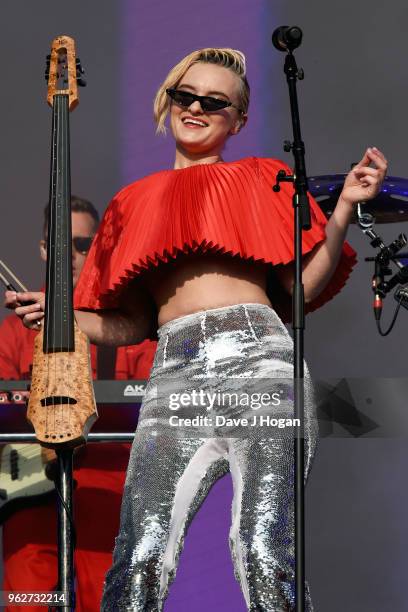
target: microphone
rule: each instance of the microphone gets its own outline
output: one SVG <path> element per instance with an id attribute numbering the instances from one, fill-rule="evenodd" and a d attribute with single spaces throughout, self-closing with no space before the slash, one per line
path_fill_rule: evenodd
<path id="1" fill-rule="evenodd" d="M 302 39 L 303 34 L 300 28 L 296 26 L 281 26 L 276 28 L 272 35 L 272 42 L 275 48 L 283 52 L 288 51 L 290 52 L 301 45 Z"/>
<path id="2" fill-rule="evenodd" d="M 381 277 L 375 274 L 372 280 L 372 288 L 375 295 L 374 300 L 373 307 L 375 319 L 379 321 L 381 317 L 383 306 L 383 300 L 381 294 L 378 289 L 381 282 Z"/>
<path id="3" fill-rule="evenodd" d="M 375 319 L 379 321 L 381 317 L 383 306 L 383 297 L 386 297 L 382 291 L 382 285 L 384 281 L 383 272 L 382 266 L 377 259 L 375 262 L 375 270 L 372 281 L 372 289 L 374 293 L 374 300 L 373 307 Z"/>

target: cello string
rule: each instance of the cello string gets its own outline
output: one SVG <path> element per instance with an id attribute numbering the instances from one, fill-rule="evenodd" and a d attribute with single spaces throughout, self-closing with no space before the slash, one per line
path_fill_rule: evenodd
<path id="1" fill-rule="evenodd" d="M 69 127 L 69 99 L 67 95 L 65 102 L 64 108 L 65 116 L 65 123 L 66 129 L 64 134 L 66 141 L 65 151 L 66 157 L 65 190 L 65 210 L 66 222 L 65 226 L 66 260 L 65 303 L 65 311 L 68 341 L 70 344 L 71 334 L 71 315 L 72 303 L 71 299 L 72 293 L 72 238 L 70 192 L 70 150 Z M 65 366 L 68 365 L 70 357 L 69 349 L 73 347 L 68 344 L 64 357 L 65 364 L 64 369 L 65 373 L 69 371 Z M 71 404 L 67 403 L 62 412 L 68 412 L 68 427 L 70 426 Z M 69 384 L 64 394 L 68 396 Z M 68 382 L 66 373 L 65 384 Z M 68 64 L 68 50 L 67 52 L 67 66 Z"/>
<path id="2" fill-rule="evenodd" d="M 60 95 L 54 95 L 56 114 L 56 140 L 54 149 L 55 155 L 55 171 L 54 175 L 55 179 L 53 205 L 55 217 L 54 224 L 54 234 L 53 257 L 52 263 L 54 276 L 53 285 L 53 303 L 52 316 L 53 328 L 51 352 L 50 360 L 53 366 L 53 385 L 50 394 L 53 398 L 55 394 L 57 380 L 56 349 L 55 341 L 56 327 L 56 310 L 55 306 L 58 258 L 58 210 L 60 183 L 59 185 L 60 168 L 59 164 L 60 160 L 59 150 L 60 146 Z M 54 402 L 51 402 L 49 409 L 52 415 L 52 428 L 55 435 L 55 407 Z"/>
<path id="3" fill-rule="evenodd" d="M 66 153 L 67 157 L 66 164 L 67 170 L 65 178 L 66 182 L 66 214 L 67 218 L 66 229 L 67 258 L 66 269 L 66 306 L 67 328 L 69 332 L 69 338 L 71 338 L 71 330 L 73 326 L 73 289 L 72 266 L 72 223 L 71 200 L 70 177 L 70 140 L 69 117 L 69 98 L 67 98 L 65 106 L 66 120 L 66 140 Z M 71 405 L 67 403 L 68 417 L 68 425 L 70 428 L 71 422 Z M 73 61 L 75 66 L 74 58 L 69 58 L 67 49 L 67 66 L 69 61 Z M 67 350 L 66 357 L 68 363 L 70 359 L 70 354 Z M 75 347 L 69 347 L 75 350 Z M 73 331 L 74 339 L 75 335 Z M 67 368 L 65 371 L 68 372 Z"/>
<path id="4" fill-rule="evenodd" d="M 46 291 L 46 313 L 47 315 L 43 331 L 46 335 L 46 340 L 45 345 L 47 349 L 47 354 L 43 356 L 47 363 L 46 389 L 46 396 L 50 396 L 50 363 L 49 359 L 50 339 L 50 309 L 51 299 L 50 295 L 51 289 L 51 273 L 52 257 L 51 238 L 53 234 L 54 218 L 55 184 L 54 185 L 55 169 L 55 155 L 57 110 L 56 112 L 57 99 L 54 94 L 52 109 L 52 139 L 51 162 L 51 176 L 49 200 L 49 215 L 48 224 L 47 247 L 47 268 Z M 45 406 L 46 420 L 46 432 L 49 428 L 49 419 L 48 408 Z M 53 61 L 56 61 L 54 48 L 52 51 Z"/>
<path id="5" fill-rule="evenodd" d="M 58 275 L 59 311 L 54 305 L 55 315 L 55 322 L 59 324 L 58 336 L 60 344 L 62 336 L 61 315 L 63 282 L 62 273 L 63 268 L 62 253 L 62 239 L 61 232 L 64 215 L 63 209 L 65 204 L 64 184 L 63 184 L 65 168 L 64 149 L 64 131 L 65 127 L 64 122 L 64 98 L 61 94 L 59 101 L 60 111 L 59 115 L 60 121 L 59 127 L 60 127 L 59 153 L 58 161 L 61 165 L 58 174 L 60 179 L 59 183 L 57 215 L 59 215 L 57 226 L 58 235 L 56 244 L 58 249 L 58 257 L 56 261 Z M 62 365 L 59 358 L 62 351 L 62 344 L 54 346 L 55 370 L 56 382 L 58 379 L 58 366 Z M 57 420 L 57 415 L 61 418 L 62 404 L 62 395 L 60 391 L 60 401 L 53 407 L 55 420 Z"/>
<path id="6" fill-rule="evenodd" d="M 63 169 L 60 164 L 61 164 L 62 135 L 63 130 L 61 129 L 62 119 L 62 100 L 61 95 L 58 95 L 58 121 L 57 140 L 58 144 L 57 149 L 57 168 L 58 186 L 56 196 L 56 222 L 55 247 L 55 271 L 54 290 L 55 290 L 57 283 L 58 266 L 60 265 L 60 218 L 59 220 L 61 203 L 61 173 Z M 57 309 L 55 307 L 56 294 L 54 294 L 53 323 L 54 321 L 53 350 L 54 372 L 54 391 L 56 391 L 58 377 L 57 376 L 57 355 L 56 351 L 57 347 L 56 342 Z M 53 423 L 54 435 L 56 430 L 56 417 L 57 407 L 53 401 L 52 405 Z M 61 277 L 59 273 L 59 278 L 61 283 Z"/>
<path id="7" fill-rule="evenodd" d="M 49 338 L 50 343 L 48 347 L 49 358 L 49 362 L 51 370 L 50 381 L 50 387 L 48 396 L 52 396 L 53 384 L 55 385 L 55 367 L 54 360 L 55 354 L 53 345 L 55 336 L 55 327 L 53 318 L 55 309 L 51 307 L 55 302 L 55 297 L 54 292 L 55 288 L 56 244 L 57 220 L 58 179 L 58 149 L 59 143 L 58 139 L 59 121 L 58 96 L 54 95 L 55 115 L 55 140 L 53 153 L 54 157 L 53 190 L 53 198 L 52 202 L 53 214 L 53 239 L 52 258 L 51 263 L 53 267 L 53 286 L 50 287 L 50 331 L 52 328 L 52 333 Z M 51 429 L 49 434 L 54 428 L 53 409 L 52 404 L 47 409 L 48 416 L 51 417 Z M 51 301 L 51 290 L 53 293 Z"/>
<path id="8" fill-rule="evenodd" d="M 63 197 L 61 201 L 61 216 L 67 229 L 67 222 L 68 224 L 67 213 L 68 204 L 67 183 L 68 162 L 67 155 L 67 99 L 65 95 L 62 99 L 62 114 L 63 118 L 62 133 L 62 143 L 63 185 Z M 60 272 L 61 286 L 60 315 L 60 337 L 61 345 L 59 354 L 61 359 L 61 366 L 64 365 L 65 357 L 62 353 L 63 349 L 62 343 L 63 339 L 62 328 L 63 330 L 63 317 L 64 301 L 66 301 L 66 293 L 64 297 L 64 289 L 66 290 L 66 284 L 64 288 L 65 277 L 63 279 L 64 265 L 68 270 L 68 265 L 73 263 L 68 262 L 67 251 L 69 247 L 66 241 L 66 247 L 60 257 L 60 264 L 61 268 Z M 63 422 L 64 420 L 64 406 L 61 396 L 60 406 Z M 60 224 L 60 232 L 62 233 L 63 228 L 63 224 Z M 61 237 L 60 245 L 62 245 L 62 234 Z M 68 57 L 66 56 L 66 64 L 68 61 Z M 65 366 L 63 371 L 66 372 Z"/>

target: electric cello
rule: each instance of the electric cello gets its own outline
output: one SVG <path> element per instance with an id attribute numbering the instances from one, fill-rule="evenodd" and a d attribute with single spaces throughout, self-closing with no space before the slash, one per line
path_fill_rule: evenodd
<path id="1" fill-rule="evenodd" d="M 97 416 L 90 363 L 88 338 L 79 328 L 74 318 L 73 303 L 71 214 L 69 113 L 78 105 L 78 84 L 84 84 L 80 62 L 76 58 L 73 38 L 61 36 L 53 40 L 51 54 L 47 58 L 46 77 L 48 81 L 47 101 L 52 108 L 52 133 L 48 236 L 47 241 L 46 294 L 44 326 L 35 339 L 32 379 L 27 417 L 33 424 L 38 440 L 45 446 L 56 448 L 73 447 L 83 443 L 90 428 Z"/>
<path id="2" fill-rule="evenodd" d="M 58 502 L 58 572 L 59 580 L 56 590 L 60 592 L 58 608 L 68 611 L 75 608 L 74 576 L 73 556 L 75 537 L 72 496 L 72 460 L 74 447 L 85 443 L 90 428 L 97 417 L 90 362 L 89 343 L 87 336 L 80 330 L 75 320 L 73 306 L 70 160 L 69 114 L 78 104 L 78 85 L 85 85 L 80 60 L 76 59 L 74 41 L 69 36 L 58 36 L 52 43 L 51 54 L 47 56 L 46 79 L 48 83 L 47 101 L 52 108 L 52 130 L 48 236 L 47 247 L 45 315 L 43 329 L 38 332 L 34 346 L 32 381 L 27 416 L 34 428 L 36 436 L 41 445 L 55 449 L 57 456 L 57 475 L 55 483 Z"/>

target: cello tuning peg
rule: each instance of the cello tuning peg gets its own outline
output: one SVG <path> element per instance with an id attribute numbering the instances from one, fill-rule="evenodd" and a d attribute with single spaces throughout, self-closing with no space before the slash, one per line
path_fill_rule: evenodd
<path id="1" fill-rule="evenodd" d="M 49 62 L 51 58 L 51 54 L 49 54 L 46 56 L 46 60 Z"/>
<path id="2" fill-rule="evenodd" d="M 81 77 L 77 77 L 77 80 L 78 86 L 83 87 L 85 87 L 87 84 L 86 80 Z"/>
<path id="3" fill-rule="evenodd" d="M 79 70 L 83 75 L 85 71 L 84 70 L 81 64 L 81 62 L 79 58 L 76 58 L 76 65 L 77 71 Z"/>

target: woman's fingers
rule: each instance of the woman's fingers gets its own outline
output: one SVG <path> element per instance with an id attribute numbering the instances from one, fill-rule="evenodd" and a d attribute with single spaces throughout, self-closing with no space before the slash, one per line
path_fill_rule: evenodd
<path id="1" fill-rule="evenodd" d="M 373 148 L 368 150 L 370 159 L 375 165 L 382 173 L 384 176 L 385 174 L 387 169 L 388 163 L 383 153 L 377 149 Z"/>
<path id="2" fill-rule="evenodd" d="M 368 153 L 368 149 L 365 154 L 364 154 L 362 158 L 358 163 L 353 166 L 352 171 L 354 171 L 358 169 L 363 166 L 365 166 L 369 164 L 371 160 Z"/>
<path id="3" fill-rule="evenodd" d="M 364 175 L 366 176 L 363 176 L 359 179 L 361 183 L 363 186 L 367 186 L 371 185 L 377 187 L 378 185 L 378 179 L 375 177 L 368 175 Z"/>
<path id="4" fill-rule="evenodd" d="M 376 167 L 384 172 L 384 174 L 387 169 L 387 161 L 383 153 L 378 148 L 374 147 L 368 147 L 359 163 L 354 166 L 353 170 L 358 170 L 372 162 L 376 165 Z"/>
<path id="5" fill-rule="evenodd" d="M 376 168 L 372 168 L 368 166 L 362 166 L 364 167 L 354 168 L 353 170 L 355 175 L 359 178 L 363 176 L 370 175 L 375 178 L 380 178 L 381 174 L 380 170 Z"/>
<path id="6" fill-rule="evenodd" d="M 376 147 L 372 147 L 371 149 L 370 147 L 371 155 L 373 156 L 375 156 L 378 157 L 386 166 L 388 162 L 384 154 L 384 153 L 377 148 Z"/>
<path id="7" fill-rule="evenodd" d="M 363 187 L 373 187 L 377 193 L 380 189 L 387 169 L 387 161 L 383 153 L 378 149 L 374 147 L 367 149 L 366 153 L 361 162 L 353 168 L 351 172 Z M 368 157 L 368 162 L 374 164 L 374 168 L 367 164 L 365 166 L 362 162 Z"/>

